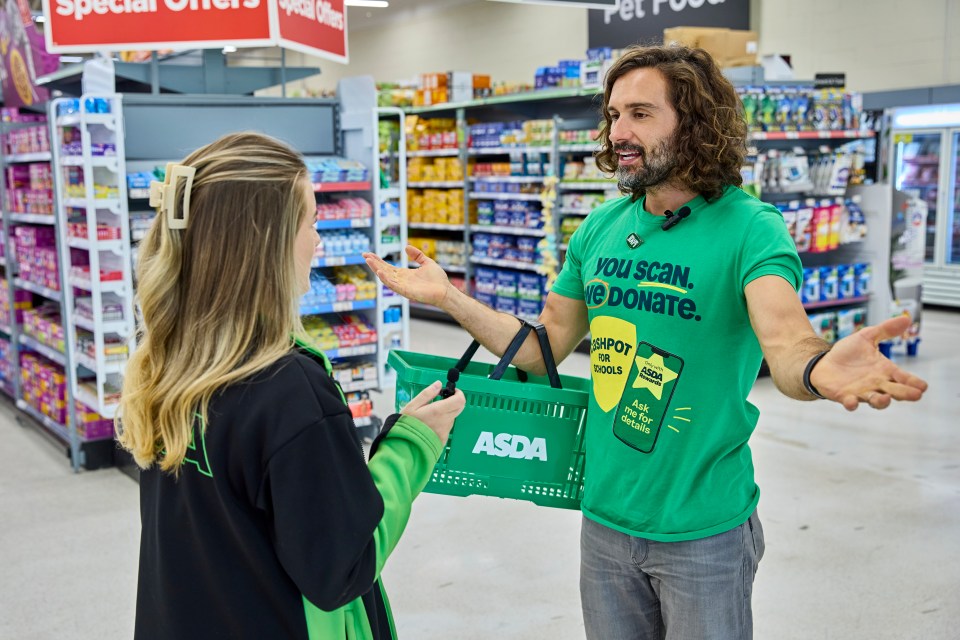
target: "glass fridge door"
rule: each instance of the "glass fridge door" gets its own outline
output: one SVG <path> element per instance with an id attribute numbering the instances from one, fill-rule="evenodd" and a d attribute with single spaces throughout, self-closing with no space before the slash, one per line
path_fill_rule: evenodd
<path id="1" fill-rule="evenodd" d="M 894 132 L 894 187 L 899 190 L 917 190 L 921 198 L 928 203 L 928 210 L 926 227 L 925 262 L 934 263 L 936 252 L 936 231 L 937 223 L 939 174 L 940 170 L 942 131 L 931 132 Z"/>
<path id="2" fill-rule="evenodd" d="M 952 144 L 950 183 L 950 193 L 952 200 L 947 212 L 947 220 L 943 221 L 941 229 L 942 238 L 940 242 L 943 253 L 943 265 L 960 265 L 960 131 L 954 130 Z"/>

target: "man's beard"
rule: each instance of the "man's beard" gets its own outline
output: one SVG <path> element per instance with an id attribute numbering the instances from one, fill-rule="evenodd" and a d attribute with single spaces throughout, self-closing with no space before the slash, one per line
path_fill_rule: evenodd
<path id="1" fill-rule="evenodd" d="M 614 151 L 632 151 L 640 154 L 640 165 L 628 167 L 618 167 L 615 174 L 621 191 L 637 194 L 668 183 L 677 168 L 674 139 L 670 137 L 654 148 L 649 150 L 642 146 L 626 144 L 614 145 Z"/>

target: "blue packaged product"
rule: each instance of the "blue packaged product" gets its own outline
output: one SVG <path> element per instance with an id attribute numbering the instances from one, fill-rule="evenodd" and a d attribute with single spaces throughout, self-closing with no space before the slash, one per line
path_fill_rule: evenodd
<path id="1" fill-rule="evenodd" d="M 478 301 L 492 308 L 496 306 L 496 296 L 492 294 L 476 292 L 474 298 Z"/>
<path id="2" fill-rule="evenodd" d="M 497 296 L 496 299 L 495 309 L 500 312 L 516 315 L 518 310 L 517 300 L 513 298 Z"/>
<path id="3" fill-rule="evenodd" d="M 837 299 L 839 286 L 837 266 L 824 266 L 820 268 L 820 297 L 822 301 L 831 301 Z"/>
<path id="4" fill-rule="evenodd" d="M 820 301 L 820 271 L 816 268 L 803 268 L 803 284 L 801 290 L 801 299 L 804 304 Z"/>
<path id="5" fill-rule="evenodd" d="M 537 242 L 538 242 L 536 238 L 528 237 L 524 236 L 517 239 L 517 248 L 522 253 L 528 253 L 532 254 L 536 252 Z"/>
<path id="6" fill-rule="evenodd" d="M 498 296 L 510 297 L 515 298 L 518 292 L 518 274 L 511 271 L 501 270 L 497 272 L 496 281 L 497 285 L 496 290 Z"/>
<path id="7" fill-rule="evenodd" d="M 870 290 L 871 268 L 868 263 L 858 263 L 854 265 L 855 281 L 855 297 L 863 297 L 868 295 Z"/>
<path id="8" fill-rule="evenodd" d="M 509 221 L 509 225 L 515 227 L 525 227 L 527 219 L 527 212 L 525 208 L 520 208 L 510 212 Z"/>
<path id="9" fill-rule="evenodd" d="M 543 277 L 536 274 L 521 273 L 518 279 L 518 297 L 539 301 L 543 292 Z"/>
<path id="10" fill-rule="evenodd" d="M 539 316 L 541 309 L 539 301 L 524 299 L 519 299 L 517 302 L 517 315 L 527 318 L 535 319 Z"/>
<path id="11" fill-rule="evenodd" d="M 839 284 L 838 293 L 838 299 L 844 299 L 855 297 L 855 283 L 856 279 L 853 265 L 845 264 L 837 265 L 837 275 Z"/>

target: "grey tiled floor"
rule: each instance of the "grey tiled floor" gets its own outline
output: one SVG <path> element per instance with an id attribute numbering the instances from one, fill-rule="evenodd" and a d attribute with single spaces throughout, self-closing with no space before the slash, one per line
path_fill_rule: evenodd
<path id="1" fill-rule="evenodd" d="M 926 312 L 920 354 L 906 365 L 932 384 L 923 403 L 878 412 L 862 409 L 852 414 L 825 403 L 796 403 L 779 396 L 768 378 L 758 382 L 750 398 L 762 411 L 753 441 L 767 546 L 757 579 L 754 601 L 757 639 L 955 639 L 960 618 L 960 362 L 960 313 Z M 135 596 L 138 522 L 136 484 L 115 470 L 72 474 L 58 449 L 32 429 L 17 426 L 8 403 L 0 402 L 0 639 L 112 640 L 131 637 Z M 584 638 L 577 591 L 579 517 L 576 513 L 538 508 L 524 503 L 476 497 L 464 499 L 425 495 L 418 499 L 406 533 L 384 573 L 403 640 L 568 639 Z M 456 326 L 415 321 L 411 349 L 458 356 L 469 340 Z M 577 353 L 561 365 L 561 372 L 585 375 L 588 358 Z M 380 414 L 388 411 L 387 395 L 375 404 Z"/>

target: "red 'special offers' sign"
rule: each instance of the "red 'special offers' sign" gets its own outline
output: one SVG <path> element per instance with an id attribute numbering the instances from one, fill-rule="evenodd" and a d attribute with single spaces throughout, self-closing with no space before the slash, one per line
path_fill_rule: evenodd
<path id="1" fill-rule="evenodd" d="M 228 45 L 244 47 L 280 46 L 347 63 L 346 14 L 343 0 L 43 0 L 47 50 L 56 53 L 142 49 L 174 49 L 217 48 Z"/>

